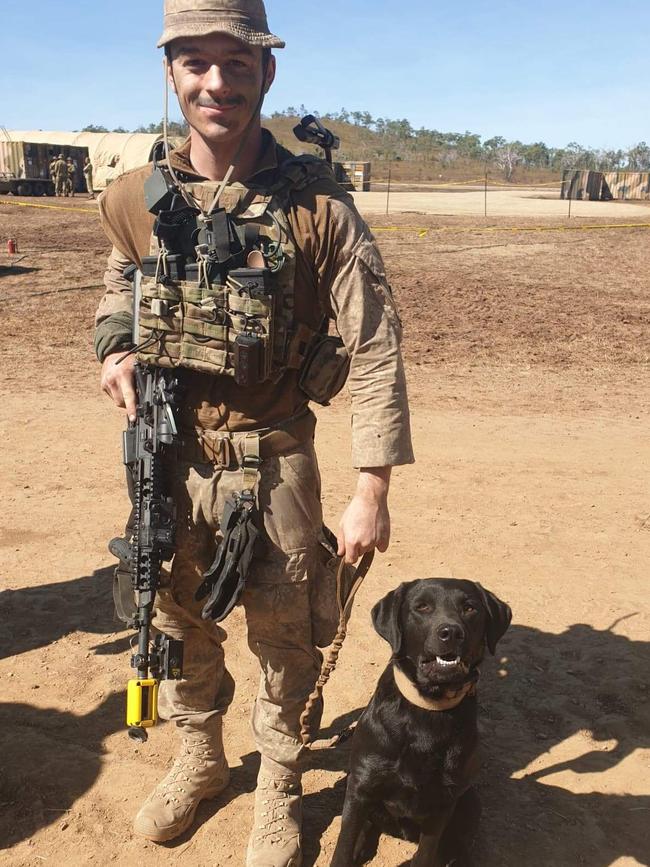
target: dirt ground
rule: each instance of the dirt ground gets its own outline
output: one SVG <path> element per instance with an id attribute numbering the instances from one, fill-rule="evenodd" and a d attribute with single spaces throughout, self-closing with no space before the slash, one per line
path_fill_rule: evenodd
<path id="1" fill-rule="evenodd" d="M 402 191 L 400 187 L 406 185 L 396 185 L 396 189 L 392 189 L 388 198 L 386 191 L 361 192 L 353 194 L 358 206 L 365 213 L 386 214 L 387 203 L 390 214 L 410 211 L 438 215 L 473 215 L 483 220 L 485 215 L 485 192 L 483 188 L 469 188 L 465 186 L 450 186 L 446 189 L 433 192 Z M 569 202 L 559 199 L 559 188 L 525 188 L 505 189 L 497 187 L 488 187 L 487 208 L 488 217 L 502 216 L 517 217 L 522 216 L 563 219 L 568 216 Z M 607 202 L 571 201 L 571 219 L 581 221 L 610 217 L 616 220 L 624 219 L 649 222 L 650 218 L 650 201 L 617 201 Z"/>
<path id="2" fill-rule="evenodd" d="M 648 360 L 650 356 L 650 249 L 648 228 L 581 229 L 559 217 L 519 211 L 518 218 L 412 214 L 368 215 L 383 249 L 404 325 L 417 464 L 396 471 L 392 490 L 393 540 L 361 590 L 339 667 L 328 688 L 325 732 L 330 735 L 359 714 L 389 656 L 388 646 L 372 631 L 368 609 L 400 581 L 436 575 L 477 579 L 513 606 L 514 624 L 484 668 L 479 697 L 485 759 L 479 785 L 485 814 L 475 856 L 480 867 L 607 867 L 650 863 L 650 752 L 648 575 L 650 543 Z M 135 747 L 123 730 L 123 691 L 128 676 L 128 635 L 112 617 L 110 538 L 120 530 L 127 512 L 120 452 L 122 417 L 99 392 L 90 330 L 107 250 L 93 204 L 77 198 L 66 211 L 23 207 L 16 200 L 0 199 L 1 433 L 0 471 L 4 504 L 0 525 L 0 861 L 13 867 L 49 864 L 242 865 L 248 836 L 257 761 L 247 719 L 257 676 L 238 611 L 228 621 L 227 655 L 239 687 L 227 721 L 226 743 L 234 778 L 224 797 L 201 806 L 195 827 L 179 840 L 160 848 L 131 836 L 130 822 L 141 801 L 172 761 L 175 741 L 170 726 L 161 726 L 144 747 Z M 343 748 L 315 755 L 305 779 L 305 865 L 328 865 L 339 827 L 348 750 Z M 318 416 L 326 520 L 335 525 L 355 482 L 349 463 L 349 409 L 345 396 Z M 385 837 L 373 865 L 395 867 L 408 861 L 414 847 Z M 589 224 L 629 223 L 629 205 L 607 214 L 598 205 Z M 18 257 L 4 254 L 6 237 L 18 238 Z"/>

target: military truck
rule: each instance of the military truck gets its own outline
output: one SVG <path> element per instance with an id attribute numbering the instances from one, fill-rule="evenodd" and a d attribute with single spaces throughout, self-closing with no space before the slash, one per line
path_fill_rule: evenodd
<path id="1" fill-rule="evenodd" d="M 49 165 L 62 153 L 64 158 L 71 157 L 76 165 L 75 180 L 75 192 L 85 192 L 83 170 L 84 161 L 88 154 L 88 148 L 9 140 L 5 141 L 0 140 L 0 194 L 12 194 L 22 196 L 53 196 L 55 192 L 54 181 L 50 176 Z"/>

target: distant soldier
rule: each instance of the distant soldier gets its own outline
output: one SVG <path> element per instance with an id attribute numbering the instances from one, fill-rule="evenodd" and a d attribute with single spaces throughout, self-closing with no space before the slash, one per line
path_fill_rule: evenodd
<path id="1" fill-rule="evenodd" d="M 57 161 L 57 157 L 53 157 L 49 164 L 48 169 L 48 175 L 50 179 L 54 180 L 55 174 L 55 166 Z"/>
<path id="2" fill-rule="evenodd" d="M 88 198 L 94 198 L 93 179 L 93 167 L 89 157 L 86 157 L 84 162 L 83 171 L 84 176 L 88 194 Z"/>
<path id="3" fill-rule="evenodd" d="M 56 196 L 61 197 L 67 195 L 68 167 L 63 154 L 60 153 L 53 167 L 53 176 L 55 183 L 55 188 Z"/>
<path id="4" fill-rule="evenodd" d="M 67 160 L 67 174 L 66 195 L 74 197 L 75 193 L 76 175 L 76 165 L 70 156 Z"/>

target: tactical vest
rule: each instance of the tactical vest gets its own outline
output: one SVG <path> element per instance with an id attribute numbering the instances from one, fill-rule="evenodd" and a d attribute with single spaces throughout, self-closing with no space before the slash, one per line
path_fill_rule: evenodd
<path id="1" fill-rule="evenodd" d="M 325 402 L 341 388 L 347 374 L 346 354 L 341 369 L 340 348 L 328 347 L 322 360 L 310 365 L 315 348 L 323 342 L 319 331 L 295 319 L 296 246 L 287 217 L 291 195 L 330 175 L 330 169 L 322 161 L 307 156 L 291 158 L 280 165 L 272 184 L 265 189 L 234 183 L 225 188 L 218 206 L 226 211 L 230 235 L 227 239 L 204 233 L 195 237 L 210 242 L 194 246 L 194 258 L 172 252 L 174 237 L 170 227 L 154 227 L 150 254 L 143 263 L 136 323 L 139 362 L 170 368 L 184 367 L 205 373 L 232 376 L 243 386 L 279 379 L 287 369 L 301 370 L 307 364 L 336 382 L 323 391 L 321 380 L 313 399 Z M 206 211 L 219 184 L 213 182 L 187 183 L 185 187 Z M 201 217 L 193 216 L 199 226 Z"/>

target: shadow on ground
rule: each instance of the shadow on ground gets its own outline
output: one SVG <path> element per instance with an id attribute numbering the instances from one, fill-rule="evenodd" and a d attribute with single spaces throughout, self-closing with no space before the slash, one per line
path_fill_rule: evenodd
<path id="1" fill-rule="evenodd" d="M 3 625 L 0 637 L 0 659 L 21 654 L 50 644 L 71 633 L 78 631 L 102 635 L 107 635 L 124 631 L 124 627 L 115 617 L 112 596 L 113 567 L 106 567 L 86 576 L 68 581 L 0 592 L 0 621 Z M 125 635 L 108 644 L 94 648 L 98 655 L 122 652 L 129 647 L 129 637 Z"/>
<path id="2" fill-rule="evenodd" d="M 611 770 L 637 750 L 650 748 L 650 709 L 647 673 L 650 667 L 650 642 L 632 641 L 610 629 L 601 631 L 584 624 L 575 624 L 559 636 L 523 626 L 513 626 L 498 648 L 499 666 L 507 675 L 497 679 L 493 664 L 487 665 L 480 692 L 480 711 L 484 764 L 479 786 L 483 807 L 481 832 L 475 848 L 476 864 L 482 867 L 577 867 L 608 867 L 622 857 L 634 858 L 641 865 L 650 865 L 648 830 L 650 819 L 650 795 L 601 794 L 597 791 L 575 793 L 546 781 L 553 773 L 572 772 L 580 784 L 576 788 L 597 790 L 603 787 L 598 775 Z M 305 867 L 318 864 L 321 836 L 342 809 L 345 787 L 342 779 L 331 788 L 305 798 Z M 578 732 L 588 732 L 594 748 L 573 759 L 556 763 L 545 761 L 546 767 L 513 780 L 534 761 Z M 319 766 L 338 771 L 345 768 L 350 748 L 346 745 L 334 752 L 317 754 Z M 328 735 L 344 728 L 351 721 L 349 715 L 334 722 Z M 635 783 L 638 791 L 648 790 L 640 776 Z"/>
<path id="3" fill-rule="evenodd" d="M 650 747 L 647 671 L 650 667 L 650 643 L 630 640 L 613 632 L 578 623 L 559 635 L 514 625 L 499 647 L 499 665 L 508 675 L 498 679 L 492 665 L 486 666 L 480 697 L 485 760 L 479 786 L 484 808 L 482 829 L 474 851 L 480 867 L 577 867 L 607 867 L 624 856 L 648 866 L 648 824 L 650 820 L 650 795 L 601 794 L 601 774 L 617 766 L 637 750 Z M 93 712 L 83 717 L 24 704 L 0 704 L 0 846 L 13 845 L 53 822 L 93 785 L 100 770 L 104 739 L 122 725 L 122 696 L 112 695 Z M 69 617 L 64 631 L 57 625 L 56 606 L 47 587 L 15 592 L 9 602 L 2 598 L 4 624 L 11 623 L 12 606 L 32 604 L 38 615 L 35 622 L 45 633 L 3 639 L 4 652 L 21 652 L 41 646 L 75 627 L 76 617 Z M 314 867 L 321 853 L 320 840 L 342 808 L 345 784 L 341 777 L 333 787 L 305 797 L 305 867 Z M 91 596 L 78 606 L 79 628 L 89 628 L 85 618 L 92 611 L 92 630 L 100 634 L 114 629 L 107 598 L 109 569 L 50 589 L 63 588 L 62 608 L 84 589 Z M 254 789 L 258 763 L 256 754 L 248 754 L 234 772 L 232 785 L 221 799 L 202 805 L 197 816 L 199 823 L 207 822 L 229 800 Z M 545 754 L 578 732 L 588 732 L 594 748 L 575 758 L 554 763 Z M 314 754 L 312 765 L 343 774 L 348 762 L 349 742 L 337 749 Z M 547 777 L 558 772 L 572 772 L 582 792 L 572 793 Z M 358 709 L 334 721 L 324 738 L 342 730 L 359 716 Z M 547 766 L 522 776 L 521 772 L 542 755 Z M 644 791 L 644 780 L 633 781 L 638 791 Z M 44 765 L 37 758 L 46 754 L 53 760 Z M 192 838 L 192 831 L 174 845 Z"/>
<path id="4" fill-rule="evenodd" d="M 103 743 L 105 738 L 122 727 L 123 695 L 112 694 L 90 714 L 82 716 L 47 708 L 39 708 L 23 703 L 0 703 L 0 850 L 30 838 L 39 830 L 63 819 L 78 799 L 90 789 L 100 773 L 104 750 Z"/>
<path id="5" fill-rule="evenodd" d="M 18 276 L 42 270 L 38 267 L 25 266 L 17 265 L 0 265 L 0 278 L 4 276 Z"/>

